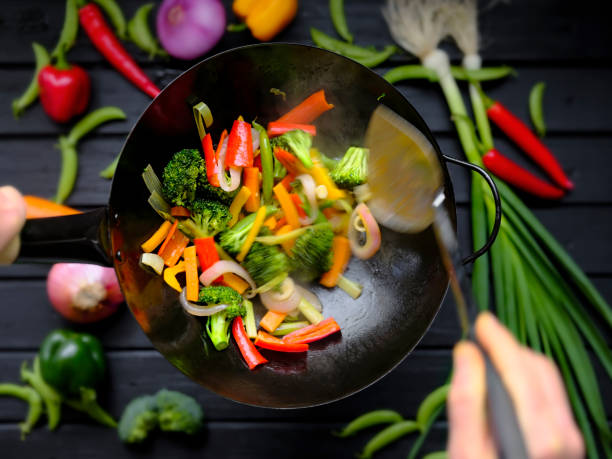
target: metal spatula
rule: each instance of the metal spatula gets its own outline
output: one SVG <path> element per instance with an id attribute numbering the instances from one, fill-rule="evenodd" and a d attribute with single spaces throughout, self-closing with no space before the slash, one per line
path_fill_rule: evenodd
<path id="1" fill-rule="evenodd" d="M 421 231 L 432 224 L 444 262 L 449 275 L 451 289 L 455 297 L 459 319 L 464 337 L 475 342 L 473 328 L 476 312 L 469 284 L 458 249 L 458 243 L 451 221 L 444 205 L 446 199 L 439 159 L 433 146 L 417 128 L 385 106 L 379 105 L 372 114 L 366 134 L 365 145 L 370 149 L 368 183 L 371 192 L 370 209 L 379 223 L 395 231 L 407 233 Z M 502 457 L 514 459 L 528 458 L 525 445 L 511 399 L 499 375 L 485 352 L 487 395 L 490 424 L 494 433 L 498 450 Z"/>

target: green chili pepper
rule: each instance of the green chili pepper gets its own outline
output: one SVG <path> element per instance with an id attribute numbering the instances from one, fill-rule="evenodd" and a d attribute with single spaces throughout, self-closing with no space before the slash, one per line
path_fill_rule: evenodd
<path id="1" fill-rule="evenodd" d="M 25 92 L 17 99 L 13 100 L 12 105 L 13 114 L 15 118 L 19 118 L 26 108 L 30 105 L 37 99 L 39 94 L 38 77 L 40 70 L 50 62 L 50 56 L 43 46 L 33 41 L 32 46 L 35 57 L 35 69 L 33 77 Z"/>
<path id="2" fill-rule="evenodd" d="M 372 47 L 367 48 L 344 42 L 336 39 L 315 28 L 311 28 L 310 31 L 312 40 L 318 47 L 332 51 L 354 59 L 359 58 L 370 58 L 378 52 Z"/>
<path id="3" fill-rule="evenodd" d="M 118 164 L 119 158 L 119 154 L 108 166 L 99 173 L 100 177 L 107 179 L 112 179 L 114 176 Z"/>
<path id="4" fill-rule="evenodd" d="M 141 6 L 136 12 L 133 17 L 128 23 L 127 27 L 129 38 L 141 49 L 149 54 L 150 60 L 156 56 L 168 57 L 167 52 L 162 49 L 154 35 L 151 31 L 148 20 L 149 14 L 154 6 L 153 2 Z"/>
<path id="5" fill-rule="evenodd" d="M 21 432 L 22 441 L 35 425 L 42 413 L 42 398 L 36 390 L 28 386 L 21 386 L 9 383 L 0 384 L 0 395 L 16 397 L 28 402 L 29 408 L 25 421 L 19 424 Z"/>
<path id="6" fill-rule="evenodd" d="M 344 438 L 353 435 L 362 430 L 376 425 L 394 423 L 400 422 L 404 420 L 402 416 L 398 412 L 391 410 L 376 410 L 364 414 L 356 418 L 348 424 L 340 432 L 333 434 L 339 437 Z"/>
<path id="7" fill-rule="evenodd" d="M 56 195 L 54 199 L 56 203 L 62 203 L 68 198 L 72 191 L 77 178 L 78 164 L 77 145 L 80 139 L 95 128 L 104 123 L 113 120 L 121 120 L 125 119 L 125 115 L 123 111 L 116 107 L 103 107 L 90 113 L 80 120 L 71 130 L 67 136 L 60 136 L 58 146 L 61 153 L 61 168 Z"/>
<path id="8" fill-rule="evenodd" d="M 262 193 L 263 199 L 266 204 L 270 203 L 272 195 L 272 189 L 274 185 L 274 169 L 272 149 L 267 133 L 264 127 L 255 122 L 252 123 L 259 133 L 260 137 L 260 151 L 262 170 Z"/>
<path id="9" fill-rule="evenodd" d="M 343 39 L 350 43 L 354 42 L 353 41 L 353 36 L 349 31 L 347 26 L 343 0 L 330 0 L 329 2 L 330 14 L 332 21 L 337 32 Z"/>
<path id="10" fill-rule="evenodd" d="M 72 48 L 76 40 L 78 32 L 78 24 L 79 24 L 77 3 L 76 0 L 66 0 L 66 8 L 63 26 L 58 41 L 51 54 L 54 58 L 59 56 L 61 50 L 65 53 Z"/>
<path id="11" fill-rule="evenodd" d="M 94 0 L 104 11 L 109 18 L 114 27 L 116 31 L 117 36 L 122 39 L 126 39 L 126 22 L 125 18 L 121 9 L 115 0 Z"/>
<path id="12" fill-rule="evenodd" d="M 408 420 L 395 423 L 386 428 L 373 437 L 365 446 L 362 452 L 357 456 L 362 459 L 370 459 L 374 453 L 393 442 L 405 435 L 419 430 L 418 424 L 412 420 Z"/>
<path id="13" fill-rule="evenodd" d="M 451 66 L 451 72 L 453 77 L 459 80 L 482 81 L 487 81 L 499 79 L 515 73 L 513 69 L 507 66 L 493 67 L 488 67 L 475 70 L 465 70 L 464 68 L 456 66 Z M 383 76 L 389 83 L 393 84 L 399 81 L 410 79 L 427 79 L 432 82 L 436 82 L 438 78 L 436 74 L 433 70 L 426 68 L 421 65 L 415 65 L 414 64 L 396 67 L 386 72 Z"/>
<path id="14" fill-rule="evenodd" d="M 40 368 L 40 362 L 38 357 L 34 358 L 33 371 L 29 370 L 26 362 L 23 363 L 21 369 L 21 376 L 22 380 L 28 383 L 36 390 L 43 400 L 48 421 L 48 427 L 50 430 L 54 430 L 60 421 L 61 413 L 61 407 L 62 399 L 59 393 L 43 380 Z"/>
<path id="15" fill-rule="evenodd" d="M 436 411 L 437 408 L 445 403 L 450 385 L 444 385 L 431 392 L 421 403 L 418 409 L 416 417 L 416 421 L 421 431 L 426 427 Z"/>
<path id="16" fill-rule="evenodd" d="M 543 97 L 546 86 L 545 82 L 538 82 L 531 89 L 529 97 L 529 107 L 531 119 L 536 131 L 540 137 L 544 137 L 546 133 L 546 126 L 543 113 Z"/>

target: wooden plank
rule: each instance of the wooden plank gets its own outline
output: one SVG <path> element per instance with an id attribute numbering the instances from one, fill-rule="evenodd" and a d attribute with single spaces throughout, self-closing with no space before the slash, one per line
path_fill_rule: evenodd
<path id="1" fill-rule="evenodd" d="M 333 436 L 331 432 L 341 428 L 342 424 L 325 421 L 314 424 L 235 422 L 229 423 L 207 422 L 203 432 L 193 437 L 155 432 L 145 444 L 134 446 L 121 445 L 114 430 L 88 425 L 64 425 L 56 432 L 51 432 L 39 426 L 23 443 L 19 439 L 19 431 L 16 425 L 0 424 L 0 443 L 5 446 L 4 459 L 22 459 L 26 457 L 40 457 L 41 451 L 48 457 L 100 459 L 142 457 L 157 458 L 180 457 L 186 459 L 198 459 L 205 457 L 248 459 L 259 457 L 290 457 L 294 459 L 318 457 L 331 458 L 352 457 L 361 450 L 367 441 L 377 430 L 371 429 L 356 436 L 342 439 Z M 385 448 L 375 455 L 377 459 L 390 459 L 405 456 L 417 435 L 413 434 L 405 437 Z M 439 423 L 434 426 L 421 453 L 443 450 L 446 445 L 447 429 L 445 423 Z"/>
<path id="2" fill-rule="evenodd" d="M 578 9 L 569 1 L 546 0 L 535 3 L 525 0 L 518 0 L 506 5 L 500 5 L 480 15 L 480 26 L 482 37 L 482 54 L 487 59 L 533 61 L 537 62 L 560 60 L 585 61 L 612 58 L 612 52 L 606 44 L 611 41 L 612 35 L 606 19 L 607 4 L 602 0 L 585 0 Z M 55 45 L 63 19 L 64 2 L 58 1 L 53 2 L 8 0 L 3 3 L 2 20 L 3 26 L 0 32 L 0 42 L 5 44 L 0 51 L 0 63 L 26 63 L 32 61 L 30 45 L 31 41 L 38 41 L 49 48 Z M 346 3 L 347 22 L 358 44 L 382 46 L 391 42 L 391 38 L 380 11 L 384 1 L 355 0 Z M 291 26 L 275 39 L 287 42 L 310 42 L 309 27 L 315 27 L 335 36 L 326 1 L 301 2 L 298 16 Z M 101 57 L 92 48 L 85 34 L 81 32 L 76 45 L 69 57 L 77 62 L 101 62 Z M 248 32 L 236 33 L 227 33 L 209 55 L 233 47 L 255 42 Z M 141 3 L 137 0 L 126 0 L 121 3 L 125 15 L 129 18 Z M 141 63 L 147 63 L 147 56 L 128 43 L 127 48 Z M 236 21 L 230 11 L 231 0 L 224 0 L 228 14 L 228 22 Z M 171 60 L 170 65 L 182 65 Z M 452 56 L 459 56 L 453 48 Z"/>
<path id="3" fill-rule="evenodd" d="M 539 67 L 517 67 L 518 77 L 484 85 L 490 97 L 500 100 L 525 121 L 529 120 L 527 102 L 529 91 L 533 84 L 541 79 L 547 82 L 544 107 L 549 133 L 612 132 L 606 108 L 612 104 L 612 95 L 608 89 L 612 76 L 612 69 L 595 67 L 567 68 L 547 68 Z M 148 97 L 140 92 L 113 70 L 102 68 L 96 68 L 91 71 L 93 94 L 90 106 L 94 108 L 109 105 L 116 105 L 124 110 L 128 118 L 126 122 L 117 122 L 101 127 L 98 132 L 126 134 L 149 103 Z M 434 132 L 454 132 L 447 106 L 437 85 L 426 81 L 398 82 L 397 87 L 417 109 Z M 58 135 L 66 131 L 66 127 L 57 125 L 48 119 L 38 104 L 29 109 L 20 120 L 15 120 L 8 109 L 0 112 L 0 135 L 43 134 Z M 9 107 L 12 100 L 20 94 L 31 77 L 29 69 L 0 68 L 0 107 Z M 177 69 L 157 69 L 159 76 L 155 81 L 163 87 L 181 72 Z M 383 75 L 390 67 L 382 67 L 376 71 Z"/>

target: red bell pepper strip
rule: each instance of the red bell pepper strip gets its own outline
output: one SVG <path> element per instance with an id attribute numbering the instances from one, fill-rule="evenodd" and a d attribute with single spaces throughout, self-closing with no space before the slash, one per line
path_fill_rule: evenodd
<path id="1" fill-rule="evenodd" d="M 320 90 L 311 95 L 287 113 L 279 118 L 277 121 L 285 123 L 300 123 L 307 124 L 313 121 L 326 111 L 331 109 L 335 106 L 328 103 L 325 98 L 324 90 Z"/>
<path id="2" fill-rule="evenodd" d="M 196 238 L 193 242 L 196 247 L 196 251 L 200 265 L 201 272 L 203 272 L 209 268 L 219 260 L 219 256 L 215 246 L 215 242 L 213 237 L 207 237 L 203 238 Z M 212 282 L 216 284 L 222 283 L 224 276 L 220 276 Z"/>
<path id="3" fill-rule="evenodd" d="M 290 196 L 297 210 L 298 214 L 300 218 L 307 218 L 308 216 L 302 206 L 302 201 L 297 193 L 291 193 Z"/>
<path id="4" fill-rule="evenodd" d="M 244 328 L 242 317 L 239 316 L 234 319 L 232 323 L 232 334 L 242 355 L 246 362 L 250 370 L 252 370 L 260 364 L 264 364 L 268 362 L 259 352 L 248 337 Z"/>
<path id="5" fill-rule="evenodd" d="M 522 190 L 539 197 L 547 199 L 560 199 L 564 194 L 564 190 L 554 186 L 540 179 L 494 149 L 492 149 L 483 156 L 484 165 L 493 173 L 498 177 Z"/>
<path id="6" fill-rule="evenodd" d="M 215 152 L 215 158 L 217 161 L 218 162 L 222 145 L 226 138 L 228 133 L 226 129 L 225 128 L 221 134 L 220 139 Z"/>
<path id="7" fill-rule="evenodd" d="M 294 343 L 286 342 L 260 330 L 255 341 L 255 345 L 262 348 L 279 352 L 306 352 L 308 349 L 308 344 L 302 343 Z"/>
<path id="8" fill-rule="evenodd" d="M 302 130 L 308 133 L 313 136 L 316 136 L 316 126 L 309 124 L 287 123 L 281 122 L 275 121 L 277 122 L 270 122 L 268 125 L 267 132 L 269 137 L 273 137 L 278 136 L 290 131 L 295 130 Z"/>
<path id="9" fill-rule="evenodd" d="M 274 147 L 274 156 L 278 159 L 291 175 L 296 176 L 306 172 L 300 160 L 295 156 L 289 152 L 279 147 Z"/>
<path id="10" fill-rule="evenodd" d="M 208 181 L 212 186 L 219 187 L 220 185 L 218 177 L 218 162 L 217 162 L 210 133 L 207 133 L 205 137 L 202 140 L 202 145 L 204 153 L 206 166 L 206 173 Z"/>
<path id="11" fill-rule="evenodd" d="M 290 192 L 292 188 L 291 185 L 295 180 L 295 175 L 290 173 L 289 172 L 281 181 L 281 182 L 288 192 Z"/>
<path id="12" fill-rule="evenodd" d="M 255 157 L 253 163 L 253 167 L 254 167 L 258 168 L 260 173 L 264 172 L 263 171 L 262 168 L 261 155 L 259 155 Z"/>
<path id="13" fill-rule="evenodd" d="M 89 3 L 79 10 L 79 19 L 81 24 L 91 41 L 101 54 L 121 73 L 132 83 L 152 98 L 156 97 L 160 91 L 157 87 L 146 75 L 127 52 L 109 27 L 107 22 L 99 8 L 95 4 Z"/>
<path id="14" fill-rule="evenodd" d="M 485 102 L 487 105 L 487 114 L 490 119 L 511 139 L 534 161 L 561 187 L 567 190 L 573 189 L 574 185 L 572 181 L 566 175 L 561 166 L 550 150 L 533 134 L 529 127 L 500 103 L 485 97 Z"/>
<path id="15" fill-rule="evenodd" d="M 226 165 L 232 167 L 253 167 L 253 148 L 251 126 L 249 123 L 239 120 L 235 120 L 229 135 L 226 156 Z"/>
<path id="16" fill-rule="evenodd" d="M 299 343 L 303 344 L 313 342 L 324 338 L 341 330 L 340 327 L 334 319 L 330 317 L 316 324 L 311 325 L 295 331 L 285 336 L 282 340 L 288 343 L 299 344 Z"/>

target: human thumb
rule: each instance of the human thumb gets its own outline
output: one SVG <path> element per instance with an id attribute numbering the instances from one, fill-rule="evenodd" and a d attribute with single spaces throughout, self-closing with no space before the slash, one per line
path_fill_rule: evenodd
<path id="1" fill-rule="evenodd" d="M 0 188 L 0 264 L 10 264 L 16 259 L 20 248 L 19 233 L 24 225 L 26 212 L 24 200 L 19 192 L 13 186 L 4 186 Z"/>

